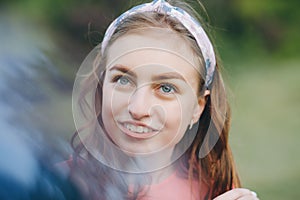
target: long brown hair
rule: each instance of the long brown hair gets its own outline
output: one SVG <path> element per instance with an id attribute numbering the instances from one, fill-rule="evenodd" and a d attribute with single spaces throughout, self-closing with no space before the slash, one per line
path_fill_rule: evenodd
<path id="1" fill-rule="evenodd" d="M 231 117 L 230 108 L 227 101 L 225 89 L 221 74 L 220 60 L 217 60 L 217 65 L 212 84 L 212 88 L 209 95 L 205 97 L 206 104 L 202 114 L 198 122 L 199 127 L 195 138 L 190 147 L 180 159 L 182 171 L 190 181 L 196 179 L 200 182 L 205 184 L 208 189 L 205 199 L 211 199 L 235 187 L 240 187 L 240 183 L 234 163 L 232 154 L 229 146 L 228 139 Z M 135 191 L 128 192 L 128 184 L 125 177 L 119 172 L 109 168 L 96 161 L 85 147 L 80 140 L 76 140 L 80 130 L 73 135 L 72 144 L 75 151 L 74 158 L 80 156 L 89 161 L 80 168 L 77 172 L 87 174 L 84 170 L 90 169 L 89 176 L 94 178 L 88 179 L 89 183 L 86 183 L 86 189 L 92 198 L 105 199 L 114 199 L 115 193 L 110 193 L 107 190 L 107 185 L 112 185 L 117 189 L 119 196 L 123 199 L 138 199 L 144 191 L 140 187 L 136 187 Z M 165 28 L 170 29 L 185 39 L 199 60 L 200 66 L 198 66 L 201 77 L 205 77 L 205 69 L 202 55 L 195 39 L 186 29 L 181 23 L 169 16 L 152 12 L 135 14 L 129 17 L 120 24 L 110 40 L 107 48 L 120 37 L 131 31 L 137 30 L 143 27 Z M 86 126 L 92 126 L 96 123 L 102 124 L 101 116 L 102 94 L 102 86 L 105 72 L 100 69 L 105 69 L 106 63 L 107 49 L 102 56 L 99 48 L 99 53 L 96 58 L 94 64 L 94 72 L 84 80 L 84 88 L 80 96 L 80 103 L 85 103 L 84 99 L 91 86 L 97 82 L 97 87 L 95 95 L 95 105 L 97 119 Z M 176 0 L 170 1 L 173 6 L 181 7 L 199 20 L 205 28 L 204 23 L 189 5 Z M 200 78 L 199 87 L 199 96 L 203 96 L 205 91 L 204 78 Z M 204 157 L 199 156 L 202 146 L 207 148 L 207 155 Z M 211 150 L 208 144 L 217 137 L 218 139 Z M 100 140 L 93 135 L 91 141 Z M 208 131 L 212 126 L 214 131 Z M 98 143 L 99 148 L 102 148 Z"/>

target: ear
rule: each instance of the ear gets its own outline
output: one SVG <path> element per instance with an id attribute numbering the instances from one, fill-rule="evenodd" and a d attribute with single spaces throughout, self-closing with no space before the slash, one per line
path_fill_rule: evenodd
<path id="1" fill-rule="evenodd" d="M 192 122 L 191 122 L 192 124 L 196 123 L 199 119 L 204 109 L 206 103 L 205 98 L 206 100 L 206 96 L 210 95 L 210 91 L 209 90 L 205 90 L 204 95 L 200 97 L 198 97 L 197 102 L 195 106 L 194 112 L 192 116 Z"/>

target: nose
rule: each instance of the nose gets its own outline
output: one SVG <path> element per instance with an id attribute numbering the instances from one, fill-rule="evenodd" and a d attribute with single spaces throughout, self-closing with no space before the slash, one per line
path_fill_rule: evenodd
<path id="1" fill-rule="evenodd" d="M 148 117 L 150 116 L 151 100 L 151 92 L 147 86 L 142 86 L 144 87 L 137 88 L 131 96 L 129 100 L 128 106 L 128 110 L 130 114 L 133 119 L 139 120 L 143 118 Z"/>

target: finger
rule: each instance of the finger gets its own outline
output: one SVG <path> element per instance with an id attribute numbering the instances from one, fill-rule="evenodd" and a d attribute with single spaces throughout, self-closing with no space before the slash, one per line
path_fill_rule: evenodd
<path id="1" fill-rule="evenodd" d="M 251 195 L 253 196 L 252 192 L 250 190 L 243 188 L 236 188 L 234 189 L 233 189 L 224 193 L 221 195 L 215 198 L 214 200 L 235 200 L 247 195 Z"/>

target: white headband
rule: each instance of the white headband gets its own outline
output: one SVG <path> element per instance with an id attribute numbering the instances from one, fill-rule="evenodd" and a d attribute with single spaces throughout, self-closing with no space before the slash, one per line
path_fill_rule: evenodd
<path id="1" fill-rule="evenodd" d="M 124 13 L 112 22 L 106 31 L 104 38 L 102 42 L 102 53 L 103 53 L 108 44 L 111 37 L 119 25 L 122 21 L 130 16 L 138 13 L 149 12 L 155 12 L 168 15 L 175 18 L 182 23 L 182 24 L 195 38 L 199 47 L 200 47 L 205 62 L 206 74 L 205 81 L 205 85 L 207 89 L 211 89 L 211 85 L 213 78 L 216 65 L 216 60 L 214 50 L 209 38 L 202 27 L 199 22 L 182 9 L 171 5 L 164 0 L 155 0 L 150 3 L 141 4 L 132 8 Z"/>

